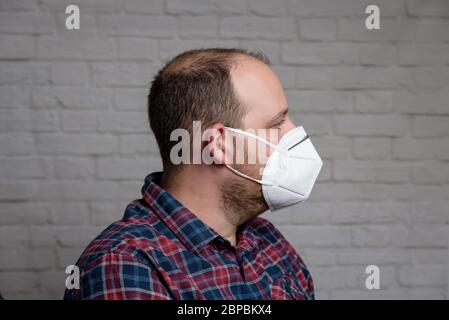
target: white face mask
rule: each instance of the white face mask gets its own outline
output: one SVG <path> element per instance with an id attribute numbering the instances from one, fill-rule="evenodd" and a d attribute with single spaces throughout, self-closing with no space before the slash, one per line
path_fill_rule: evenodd
<path id="1" fill-rule="evenodd" d="M 258 183 L 262 185 L 262 190 L 264 198 L 268 206 L 272 211 L 298 203 L 302 202 L 308 198 L 321 169 L 323 164 L 321 159 L 305 131 L 302 127 L 297 127 L 284 134 L 278 144 L 274 145 L 268 141 L 253 134 L 239 129 L 230 128 L 226 128 L 227 130 L 257 139 L 268 145 L 274 149 L 269 158 L 263 170 L 262 179 L 258 180 L 236 170 L 230 166 L 226 165 L 232 172 L 240 176 Z"/>

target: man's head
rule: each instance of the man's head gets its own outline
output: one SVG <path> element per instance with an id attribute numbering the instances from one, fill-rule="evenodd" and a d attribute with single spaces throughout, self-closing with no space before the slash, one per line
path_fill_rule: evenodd
<path id="1" fill-rule="evenodd" d="M 171 149 L 177 142 L 169 140 L 173 130 L 181 128 L 192 131 L 193 121 L 200 121 L 202 130 L 213 128 L 224 137 L 227 133 L 225 127 L 239 128 L 243 130 L 252 130 L 256 132 L 260 129 L 276 129 L 277 139 L 294 127 L 288 116 L 288 105 L 280 82 L 269 66 L 268 60 L 263 54 L 250 52 L 239 49 L 227 49 L 214 48 L 188 51 L 179 55 L 167 63 L 159 72 L 153 81 L 148 99 L 148 109 L 150 124 L 158 143 L 165 172 L 173 176 L 186 169 L 186 164 L 174 165 L 170 159 Z M 224 208 L 238 224 L 266 210 L 267 206 L 263 198 L 260 185 L 235 175 L 226 168 L 222 162 L 227 163 L 231 161 L 230 154 L 234 154 L 235 143 L 227 144 L 219 139 L 212 139 L 208 144 L 208 150 L 218 164 L 209 165 L 203 164 L 195 169 L 195 174 L 201 174 L 201 179 L 212 179 L 221 190 Z M 259 160 L 254 164 L 231 164 L 234 168 L 254 178 L 260 178 L 260 169 L 263 164 Z M 248 159 L 250 151 L 246 150 L 243 158 Z M 274 137 L 267 136 L 268 141 Z"/>

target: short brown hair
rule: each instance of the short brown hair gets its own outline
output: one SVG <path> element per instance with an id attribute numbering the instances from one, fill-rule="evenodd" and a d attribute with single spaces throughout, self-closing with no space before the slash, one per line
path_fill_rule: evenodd
<path id="1" fill-rule="evenodd" d="M 261 52 L 255 52 L 233 48 L 207 48 L 187 51 L 178 55 L 166 64 L 153 79 L 148 97 L 148 113 L 150 125 L 157 141 L 165 170 L 171 167 L 170 156 L 170 150 L 177 141 L 170 141 L 170 135 L 173 130 L 183 128 L 191 132 L 193 121 L 200 121 L 203 130 L 215 123 L 222 123 L 226 126 L 233 127 L 241 127 L 241 121 L 246 112 L 244 107 L 237 98 L 231 79 L 230 72 L 236 57 L 243 55 L 254 58 L 268 65 L 270 60 Z"/>

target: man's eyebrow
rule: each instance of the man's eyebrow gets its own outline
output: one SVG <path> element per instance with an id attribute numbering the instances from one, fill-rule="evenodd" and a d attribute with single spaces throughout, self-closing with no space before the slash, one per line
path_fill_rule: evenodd
<path id="1" fill-rule="evenodd" d="M 288 110 L 287 108 L 279 112 L 267 123 L 267 127 L 269 128 L 277 124 L 278 124 L 284 119 L 288 112 Z"/>

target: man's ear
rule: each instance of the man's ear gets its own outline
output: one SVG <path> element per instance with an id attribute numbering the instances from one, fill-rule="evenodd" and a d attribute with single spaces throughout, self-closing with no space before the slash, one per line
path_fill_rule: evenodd
<path id="1" fill-rule="evenodd" d="M 229 163 L 232 159 L 232 157 L 228 159 L 227 155 L 227 151 L 232 150 L 232 144 L 228 145 L 226 143 L 226 130 L 223 124 L 214 124 L 214 125 L 205 130 L 203 134 L 203 141 L 205 144 L 202 154 L 203 163 L 208 164 L 216 164 L 221 165 Z"/>

